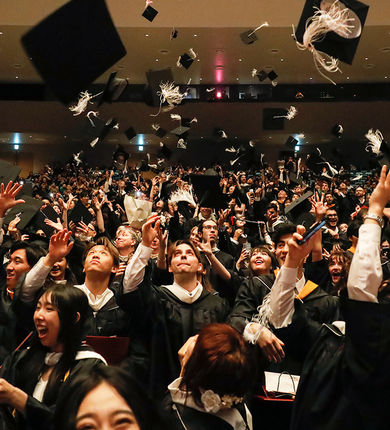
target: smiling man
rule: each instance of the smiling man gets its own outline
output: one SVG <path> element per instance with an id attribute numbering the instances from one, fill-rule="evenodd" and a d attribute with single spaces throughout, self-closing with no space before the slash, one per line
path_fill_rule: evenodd
<path id="1" fill-rule="evenodd" d="M 130 371 L 149 389 L 149 393 L 155 397 L 162 397 L 171 378 L 177 378 L 181 370 L 177 352 L 188 338 L 196 334 L 206 325 L 212 322 L 224 322 L 229 312 L 229 307 L 226 301 L 217 295 L 210 293 L 201 283 L 204 270 L 198 251 L 192 242 L 184 240 L 178 241 L 171 245 L 168 254 L 168 267 L 174 278 L 173 284 L 159 287 L 152 285 L 149 274 L 145 272 L 145 268 L 152 252 L 152 244 L 160 229 L 160 220 L 158 216 L 154 215 L 147 220 L 142 229 L 142 242 L 131 259 L 126 269 L 123 288 L 124 293 L 118 301 L 119 305 L 131 315 L 132 339 L 129 366 Z"/>

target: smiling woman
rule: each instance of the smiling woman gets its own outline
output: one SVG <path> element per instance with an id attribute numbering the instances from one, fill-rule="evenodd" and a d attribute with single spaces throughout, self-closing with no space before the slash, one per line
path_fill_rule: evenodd
<path id="1" fill-rule="evenodd" d="M 130 375 L 120 368 L 101 366 L 97 366 L 89 373 L 84 373 L 75 378 L 66 390 L 64 390 L 57 404 L 55 415 L 55 429 L 60 430 L 95 430 L 110 429 L 133 430 L 162 430 L 166 428 L 153 403 L 146 394 Z"/>
<path id="2" fill-rule="evenodd" d="M 81 345 L 84 323 L 88 314 L 88 300 L 82 291 L 69 285 L 56 285 L 47 289 L 42 295 L 39 300 L 34 313 L 34 322 L 35 328 L 30 349 L 15 352 L 6 359 L 1 370 L 0 387 L 0 403 L 8 405 L 16 410 L 16 424 L 18 429 L 45 429 L 50 428 L 52 416 L 52 408 L 62 389 L 81 371 L 88 371 L 98 363 L 105 363 L 104 359 L 97 353 Z"/>

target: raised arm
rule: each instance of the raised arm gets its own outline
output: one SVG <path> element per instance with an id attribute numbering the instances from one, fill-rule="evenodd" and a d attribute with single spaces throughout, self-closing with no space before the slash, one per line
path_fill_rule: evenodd
<path id="1" fill-rule="evenodd" d="M 383 212 L 386 205 L 390 200 L 390 170 L 386 175 L 387 167 L 383 166 L 381 172 L 380 179 L 369 200 L 369 209 L 363 225 L 359 228 L 359 238 L 356 250 L 351 265 L 347 285 L 349 298 L 355 300 L 373 302 L 378 302 L 377 295 L 378 289 L 382 281 L 382 271 L 380 259 L 380 248 L 381 228 Z"/>
<path id="2" fill-rule="evenodd" d="M 4 217 L 6 212 L 13 207 L 20 203 L 24 203 L 24 200 L 16 200 L 16 197 L 20 190 L 21 190 L 22 186 L 17 183 L 10 181 L 5 188 L 3 183 L 1 183 L 0 188 L 0 246 L 3 241 L 3 233 L 2 226 Z"/>
<path id="3" fill-rule="evenodd" d="M 160 226 L 160 217 L 157 215 L 151 215 L 147 220 L 142 227 L 142 241 L 138 246 L 136 251 L 131 258 L 126 268 L 123 283 L 123 290 L 124 294 L 128 293 L 136 289 L 142 283 L 145 273 L 145 269 L 152 252 L 151 246 L 154 239 L 158 234 Z"/>

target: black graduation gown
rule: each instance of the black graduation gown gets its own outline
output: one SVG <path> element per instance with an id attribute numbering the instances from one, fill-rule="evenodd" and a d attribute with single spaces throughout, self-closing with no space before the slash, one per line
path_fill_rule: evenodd
<path id="1" fill-rule="evenodd" d="M 130 356 L 126 366 L 133 374 L 148 390 L 151 396 L 161 398 L 164 394 L 169 383 L 179 376 L 180 370 L 180 365 L 177 353 L 186 340 L 197 333 L 208 324 L 215 322 L 225 322 L 230 310 L 228 303 L 218 295 L 212 294 L 204 289 L 200 297 L 193 304 L 188 304 L 181 301 L 165 287 L 156 287 L 151 285 L 149 271 L 146 272 L 143 284 L 136 290 L 118 297 L 118 303 L 120 307 L 129 313 L 131 319 L 130 340 Z"/>
<path id="2" fill-rule="evenodd" d="M 24 415 L 16 413 L 15 419 L 19 430 L 52 430 L 52 421 L 54 414 L 55 404 L 46 404 L 35 399 L 32 395 L 38 380 L 37 375 L 31 375 L 30 379 L 24 382 L 23 386 L 17 386 L 29 395 L 26 405 Z M 1 369 L 0 376 L 15 386 L 18 374 L 28 356 L 29 350 L 17 351 L 7 357 Z M 80 360 L 75 360 L 65 380 L 58 381 L 60 388 L 59 393 L 68 386 L 68 385 L 78 374 L 88 372 L 96 365 L 101 365 L 102 361 L 97 358 L 88 358 Z M 0 421 L 4 424 L 4 416 L 0 413 Z M 88 350 L 86 346 L 83 350 Z"/>
<path id="3" fill-rule="evenodd" d="M 297 344 L 296 352 L 307 355 L 294 405 L 290 430 L 344 430 L 348 429 L 359 430 L 384 430 L 389 428 L 390 418 L 390 409 L 385 405 L 390 396 L 390 373 L 388 369 L 388 363 L 390 355 L 390 304 L 381 304 L 346 300 L 341 307 L 346 323 L 346 332 L 345 336 L 333 325 L 322 325 L 308 319 L 300 304 L 296 302 L 296 310 L 292 324 L 288 327 L 280 330 L 278 334 L 288 342 Z"/>
<path id="4" fill-rule="evenodd" d="M 265 275 L 244 280 L 238 291 L 232 312 L 229 317 L 228 323 L 234 327 L 238 331 L 242 334 L 247 323 L 252 320 L 252 318 L 257 312 L 257 308 L 261 305 L 266 294 L 268 294 L 274 282 L 275 278 L 274 274 Z"/>

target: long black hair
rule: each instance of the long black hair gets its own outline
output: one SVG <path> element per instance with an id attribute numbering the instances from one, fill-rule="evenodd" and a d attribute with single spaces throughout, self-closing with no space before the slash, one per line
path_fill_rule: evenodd
<path id="1" fill-rule="evenodd" d="M 133 412 L 141 430 L 163 430 L 167 428 L 164 423 L 154 403 L 147 395 L 143 388 L 133 379 L 131 375 L 124 370 L 118 367 L 101 365 L 100 364 L 93 367 L 89 373 L 81 373 L 71 381 L 69 385 L 62 391 L 56 405 L 54 420 L 54 427 L 58 430 L 75 430 L 77 414 L 81 403 L 88 393 L 103 383 L 106 383 L 112 387 L 122 396 Z"/>
<path id="2" fill-rule="evenodd" d="M 58 312 L 60 327 L 58 337 L 58 342 L 62 344 L 63 354 L 59 361 L 54 367 L 49 379 L 47 387 L 44 395 L 43 402 L 48 405 L 54 404 L 56 399 L 61 382 L 66 378 L 66 374 L 70 369 L 77 353 L 80 348 L 82 340 L 84 323 L 90 311 L 86 295 L 79 289 L 67 284 L 63 285 L 56 284 L 44 291 L 41 296 L 51 294 L 51 302 Z M 46 366 L 44 362 L 45 354 L 50 351 L 41 344 L 34 329 L 34 335 L 31 347 L 26 354 L 23 360 L 20 361 L 16 379 L 16 386 L 20 387 L 30 394 L 34 388 L 41 374 L 46 370 Z"/>

